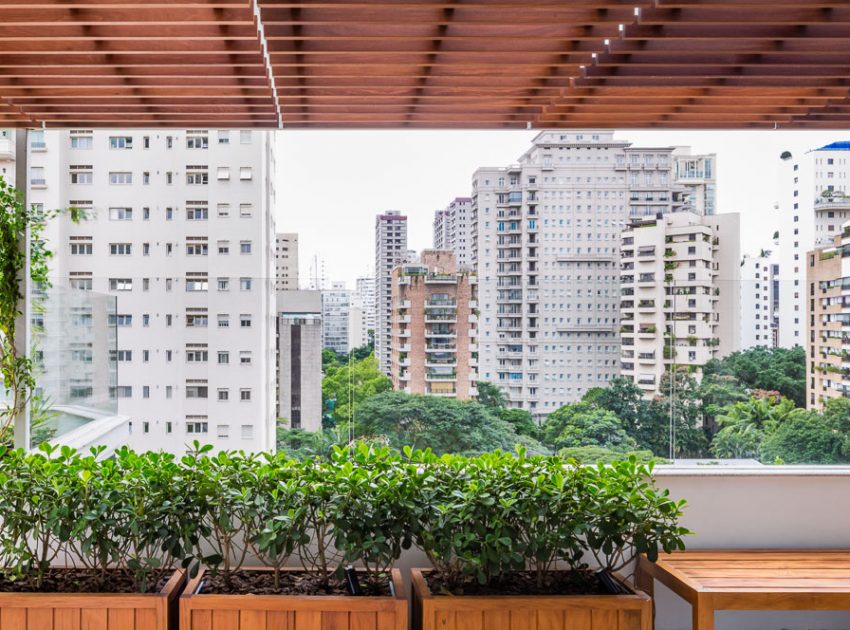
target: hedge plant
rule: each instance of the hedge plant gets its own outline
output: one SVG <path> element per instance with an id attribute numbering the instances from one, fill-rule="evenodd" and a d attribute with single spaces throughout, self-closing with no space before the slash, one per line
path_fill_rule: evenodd
<path id="1" fill-rule="evenodd" d="M 0 450 L 0 564 L 3 580 L 23 581 L 27 590 L 41 590 L 52 564 L 69 561 L 93 574 L 98 585 L 107 590 L 116 570 L 143 592 L 153 591 L 175 566 L 188 567 L 192 576 L 203 566 L 230 586 L 235 573 L 250 563 L 270 567 L 277 587 L 281 585 L 282 568 L 297 558 L 320 587 L 330 588 L 348 563 L 362 567 L 366 593 L 384 592 L 389 571 L 404 550 L 415 544 L 426 553 L 447 590 L 459 591 L 468 583 L 496 584 L 509 571 L 530 570 L 539 586 L 548 583 L 557 568 L 585 569 L 622 570 L 638 551 L 654 559 L 660 550 L 681 549 L 687 530 L 677 525 L 683 506 L 654 485 L 651 466 L 632 460 L 587 467 L 561 457 L 494 452 L 475 457 L 437 456 L 429 450 L 400 452 L 373 446 L 335 448 L 329 460 L 292 460 L 284 454 L 212 453 L 212 447 L 197 445 L 181 459 L 162 453 L 137 453 L 125 448 L 108 457 L 100 448 L 85 452 L 42 445 L 34 452 Z"/>

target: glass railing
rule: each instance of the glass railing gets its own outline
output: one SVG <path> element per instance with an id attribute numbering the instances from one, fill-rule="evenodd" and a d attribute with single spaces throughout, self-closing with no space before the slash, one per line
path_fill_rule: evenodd
<path id="1" fill-rule="evenodd" d="M 55 286 L 46 290 L 34 291 L 30 297 L 31 355 L 34 363 L 36 386 L 28 410 L 31 445 L 58 438 L 97 419 L 117 414 L 116 386 L 117 382 L 117 338 L 116 297 L 88 291 L 79 291 L 60 286 Z"/>

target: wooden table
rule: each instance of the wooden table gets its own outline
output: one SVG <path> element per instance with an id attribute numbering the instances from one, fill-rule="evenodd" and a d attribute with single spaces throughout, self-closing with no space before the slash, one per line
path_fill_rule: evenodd
<path id="1" fill-rule="evenodd" d="M 649 562 L 644 555 L 640 557 L 637 573 L 637 586 L 653 596 L 653 577 L 692 604 L 693 630 L 714 630 L 714 611 L 721 610 L 850 610 L 850 550 L 695 550 L 661 555 L 656 563 Z"/>

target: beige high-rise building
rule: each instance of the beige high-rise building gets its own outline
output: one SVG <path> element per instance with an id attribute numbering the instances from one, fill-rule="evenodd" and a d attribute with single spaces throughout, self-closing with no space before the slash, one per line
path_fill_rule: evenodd
<path id="1" fill-rule="evenodd" d="M 386 374 L 390 374 L 390 347 L 391 337 L 390 322 L 392 291 L 391 275 L 394 268 L 408 258 L 407 235 L 407 218 L 398 211 L 388 211 L 375 217 L 375 353 L 380 370 Z"/>
<path id="2" fill-rule="evenodd" d="M 621 363 L 622 375 L 633 380 L 649 397 L 657 394 L 662 376 L 671 364 L 687 367 L 699 377 L 701 367 L 711 359 L 721 357 L 740 349 L 739 230 L 740 216 L 736 214 L 702 216 L 689 212 L 678 212 L 653 218 L 633 219 L 622 235 L 621 245 L 620 306 Z"/>
<path id="3" fill-rule="evenodd" d="M 832 247 L 807 252 L 807 277 L 809 308 L 807 355 L 807 407 L 811 409 L 822 409 L 826 400 L 841 397 L 850 397 L 850 321 L 850 222 L 845 222 L 839 235 L 834 237 Z"/>
<path id="4" fill-rule="evenodd" d="M 476 277 L 473 273 L 459 270 L 453 252 L 446 250 L 424 250 L 418 263 L 406 263 L 395 267 L 392 276 L 391 352 L 391 373 L 394 389 L 414 394 L 426 394 L 464 399 L 477 397 L 477 324 Z"/>
<path id="5" fill-rule="evenodd" d="M 299 289 L 298 233 L 276 233 L 275 253 L 276 275 L 276 291 L 294 291 Z"/>

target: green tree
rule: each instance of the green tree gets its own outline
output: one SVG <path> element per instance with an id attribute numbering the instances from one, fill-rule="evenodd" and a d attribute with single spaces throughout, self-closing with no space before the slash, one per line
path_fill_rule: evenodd
<path id="1" fill-rule="evenodd" d="M 496 409 L 496 410 L 505 408 L 506 404 L 506 400 L 503 390 L 498 386 L 492 383 L 484 381 L 477 381 L 478 398 L 478 402 L 491 410 Z"/>
<path id="2" fill-rule="evenodd" d="M 361 346 L 354 348 L 348 353 L 348 357 L 349 357 L 354 361 L 359 361 L 366 358 L 371 355 L 374 351 L 374 347 L 373 343 L 368 343 Z"/>
<path id="3" fill-rule="evenodd" d="M 637 443 L 641 447 L 647 447 L 655 441 L 646 434 L 647 422 L 650 418 L 649 411 L 649 403 L 643 397 L 643 392 L 630 378 L 616 377 L 609 382 L 608 388 L 591 388 L 584 396 L 582 400 L 609 411 L 619 419 L 624 429 Z"/>
<path id="4" fill-rule="evenodd" d="M 600 447 L 621 452 L 635 449 L 637 445 L 634 440 L 627 435 L 619 419 L 611 412 L 586 402 L 579 402 L 565 405 L 549 414 L 542 428 L 544 443 L 556 449 L 583 447 Z"/>
<path id="5" fill-rule="evenodd" d="M 330 412 L 334 424 L 340 424 L 348 421 L 350 414 L 357 409 L 357 406 L 370 397 L 392 389 L 392 381 L 378 369 L 378 363 L 373 354 L 359 361 L 352 361 L 351 366 L 347 363 L 328 366 L 322 384 L 324 408 Z"/>
<path id="6" fill-rule="evenodd" d="M 710 450 L 718 457 L 731 458 L 759 457 L 765 438 L 771 435 L 782 425 L 790 420 L 808 415 L 806 411 L 795 407 L 793 401 L 786 399 L 777 400 L 771 397 L 753 398 L 728 406 L 717 418 L 720 429 L 714 437 Z"/>
<path id="7" fill-rule="evenodd" d="M 430 448 L 437 453 L 452 453 L 473 454 L 492 451 L 496 449 L 513 451 L 518 443 L 528 447 L 530 452 L 543 453 L 547 450 L 528 436 L 519 435 L 511 425 L 493 414 L 484 406 L 474 401 L 460 401 L 449 398 L 421 395 L 412 395 L 402 392 L 385 392 L 367 399 L 355 409 L 354 433 L 356 437 L 369 440 L 384 439 L 389 446 L 398 449 L 408 446 L 415 448 Z"/>
<path id="8" fill-rule="evenodd" d="M 778 391 L 784 398 L 790 398 L 799 407 L 805 406 L 805 351 L 800 345 L 790 349 L 782 348 L 767 348 L 759 346 L 729 355 L 710 368 L 712 372 L 733 376 L 745 388 Z"/>
<path id="9" fill-rule="evenodd" d="M 780 462 L 788 464 L 838 464 L 847 461 L 843 453 L 844 441 L 841 435 L 835 431 L 818 415 L 805 412 L 790 417 L 776 427 L 774 431 L 766 436 L 761 445 L 761 460 L 766 463 Z"/>
<path id="10" fill-rule="evenodd" d="M 644 463 L 666 461 L 657 457 L 650 451 L 646 450 L 630 451 L 627 453 L 620 451 L 597 446 L 581 446 L 583 447 L 563 448 L 557 453 L 561 457 L 574 459 L 581 464 L 596 464 L 600 463 L 609 464 L 616 461 L 621 461 L 626 457 L 635 457 L 637 462 Z"/>
<path id="11" fill-rule="evenodd" d="M 340 365 L 341 361 L 339 355 L 333 350 L 329 348 L 322 348 L 322 368 L 323 372 L 327 373 L 328 369 Z"/>
<path id="12" fill-rule="evenodd" d="M 512 408 L 510 409 L 499 409 L 495 414 L 501 419 L 511 425 L 518 434 L 528 436 L 537 439 L 539 434 L 539 429 L 533 418 L 532 414 L 528 410 Z"/>

